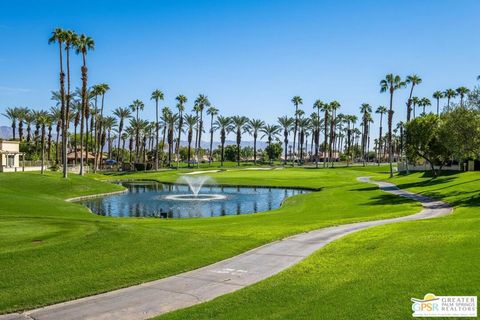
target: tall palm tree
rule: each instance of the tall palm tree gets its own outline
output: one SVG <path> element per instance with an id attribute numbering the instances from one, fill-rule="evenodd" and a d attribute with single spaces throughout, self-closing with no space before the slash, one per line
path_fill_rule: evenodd
<path id="1" fill-rule="evenodd" d="M 213 127 L 214 118 L 217 114 L 218 115 L 219 110 L 213 106 L 210 106 L 207 110 L 207 115 L 210 115 L 211 119 L 210 120 L 210 137 L 209 156 L 209 162 L 211 165 L 212 159 L 213 145 L 213 141 L 214 125 Z"/>
<path id="2" fill-rule="evenodd" d="M 379 135 L 378 142 L 377 153 L 378 165 L 380 165 L 380 151 L 382 148 L 382 141 L 383 121 L 383 115 L 387 113 L 387 108 L 384 106 L 380 106 L 376 109 L 376 113 L 380 115 L 379 130 Z"/>
<path id="3" fill-rule="evenodd" d="M 300 157 L 300 163 L 303 164 L 304 162 L 304 151 L 303 153 L 304 148 L 304 144 L 306 140 L 305 138 L 306 134 L 307 131 L 310 126 L 310 118 L 308 118 L 300 117 L 298 121 L 299 137 L 298 146 L 299 144 L 300 150 L 299 149 Z"/>
<path id="4" fill-rule="evenodd" d="M 425 97 L 423 98 L 421 98 L 420 100 L 419 107 L 420 105 L 423 109 L 422 110 L 422 115 L 425 115 L 425 109 L 427 106 L 431 106 L 431 100 Z"/>
<path id="5" fill-rule="evenodd" d="M 291 100 L 295 107 L 295 120 L 294 131 L 293 150 L 292 161 L 292 165 L 294 165 L 295 161 L 295 153 L 296 139 L 298 127 L 298 111 L 299 105 L 303 104 L 303 101 L 301 97 L 299 96 L 294 96 Z"/>
<path id="6" fill-rule="evenodd" d="M 73 32 L 69 37 L 76 49 L 76 53 L 82 55 L 82 61 L 81 74 L 82 82 L 81 99 L 80 122 L 80 170 L 79 174 L 82 175 L 84 174 L 83 168 L 84 166 L 84 127 L 86 110 L 88 107 L 89 102 L 88 87 L 88 69 L 86 63 L 86 58 L 88 51 L 94 50 L 95 43 L 93 39 L 83 34 L 77 37 Z M 67 101 L 67 111 L 68 109 L 68 99 Z M 67 60 L 68 58 L 68 50 L 67 52 Z M 88 155 L 86 158 L 88 162 Z M 68 61 L 67 64 L 68 67 Z"/>
<path id="7" fill-rule="evenodd" d="M 174 134 L 176 125 L 179 119 L 179 115 L 177 114 L 169 113 L 167 118 L 168 134 L 168 139 L 167 137 L 169 147 L 168 150 L 168 166 L 171 167 L 172 154 L 173 152 L 175 138 L 174 140 Z"/>
<path id="8" fill-rule="evenodd" d="M 132 111 L 136 113 L 136 117 L 135 117 L 137 124 L 135 127 L 136 131 L 135 138 L 135 145 L 136 157 L 135 159 L 138 163 L 140 154 L 139 155 L 140 147 L 140 132 L 141 128 L 140 124 L 139 111 L 143 110 L 144 108 L 144 104 L 141 100 L 137 99 L 133 101 L 133 102 L 129 107 Z"/>
<path id="9" fill-rule="evenodd" d="M 432 96 L 437 102 L 436 109 L 437 117 L 439 114 L 439 107 L 440 99 L 444 98 L 444 93 L 441 91 L 438 90 L 434 92 Z"/>
<path id="10" fill-rule="evenodd" d="M 18 112 L 18 108 L 7 108 L 5 112 L 6 113 L 1 114 L 6 117 L 11 121 L 11 125 L 13 136 L 13 140 L 17 139 L 16 138 L 16 131 L 18 116 L 19 116 Z"/>
<path id="11" fill-rule="evenodd" d="M 220 116 L 219 115 L 214 123 L 216 130 L 220 130 L 221 153 L 221 166 L 223 166 L 224 160 L 224 148 L 225 144 L 226 136 L 232 129 L 231 120 L 229 117 Z"/>
<path id="12" fill-rule="evenodd" d="M 393 157 L 392 134 L 393 110 L 393 98 L 395 91 L 396 91 L 406 86 L 406 82 L 402 81 L 399 75 L 387 74 L 385 79 L 381 80 L 380 85 L 380 92 L 389 92 L 390 96 L 389 108 L 388 113 L 388 141 L 389 157 L 390 173 L 390 177 L 393 177 Z"/>
<path id="13" fill-rule="evenodd" d="M 257 163 L 257 140 L 259 131 L 263 128 L 265 124 L 263 120 L 257 119 L 250 119 L 248 122 L 246 127 L 248 132 L 253 136 L 254 140 L 254 165 L 258 164 Z"/>
<path id="14" fill-rule="evenodd" d="M 45 158 L 45 143 L 46 127 L 47 127 L 50 120 L 50 116 L 48 112 L 44 111 L 40 111 L 36 113 L 36 121 L 37 125 L 39 125 L 41 129 L 41 139 L 40 137 L 41 143 L 41 174 L 44 174 Z"/>
<path id="15" fill-rule="evenodd" d="M 119 137 L 117 145 L 117 154 L 116 159 L 117 163 L 119 161 L 120 149 L 120 145 L 121 141 L 120 137 L 122 137 L 122 136 L 124 125 L 125 120 L 131 117 L 131 112 L 130 108 L 118 107 L 113 112 L 114 115 L 118 117 L 118 135 Z"/>
<path id="16" fill-rule="evenodd" d="M 17 107 L 17 114 L 18 126 L 19 140 L 22 141 L 23 141 L 24 134 L 23 129 L 23 125 L 26 118 L 30 111 L 28 108 L 23 107 L 19 107 L 18 109 Z"/>
<path id="17" fill-rule="evenodd" d="M 115 117 L 109 116 L 107 117 L 105 117 L 103 121 L 103 125 L 105 129 L 106 135 L 106 141 L 108 141 L 108 159 L 112 159 L 112 144 L 111 133 L 113 128 L 117 125 L 117 121 Z"/>
<path id="18" fill-rule="evenodd" d="M 270 147 L 273 140 L 279 133 L 280 131 L 280 126 L 276 125 L 272 125 L 267 124 L 261 130 L 261 132 L 265 134 L 262 137 L 267 137 L 267 144 L 269 148 L 269 159 L 271 165 L 273 159 L 271 147 Z"/>
<path id="19" fill-rule="evenodd" d="M 241 116 L 235 116 L 231 117 L 231 122 L 233 127 L 233 131 L 237 132 L 236 133 L 237 156 L 237 166 L 240 166 L 240 152 L 241 146 L 240 148 L 242 134 L 246 131 L 249 120 L 247 117 Z"/>
<path id="20" fill-rule="evenodd" d="M 326 103 L 325 103 L 320 106 L 320 110 L 325 113 L 324 114 L 324 145 L 323 164 L 324 169 L 326 166 L 326 162 L 328 147 L 328 129 L 329 117 L 331 109 L 331 108 L 330 104 Z"/>
<path id="21" fill-rule="evenodd" d="M 155 150 L 155 170 L 158 170 L 159 166 L 159 155 L 158 151 L 159 139 L 159 113 L 158 104 L 160 100 L 164 100 L 164 95 L 162 91 L 158 89 L 157 89 L 152 92 L 151 96 L 151 100 L 155 100 L 156 110 L 155 108 L 156 112 L 155 138 L 156 143 Z"/>
<path id="22" fill-rule="evenodd" d="M 416 116 L 416 106 L 420 105 L 421 101 L 419 97 L 414 96 L 411 100 L 412 100 L 413 110 L 413 117 L 415 120 Z"/>
<path id="23" fill-rule="evenodd" d="M 415 75 L 410 75 L 406 77 L 406 79 L 405 83 L 407 84 L 411 84 L 410 90 L 409 97 L 407 101 L 407 122 L 411 121 L 410 120 L 410 116 L 412 109 L 411 110 L 412 102 L 412 98 L 414 87 L 422 82 L 422 79 L 418 76 L 414 74 Z"/>
<path id="24" fill-rule="evenodd" d="M 60 89 L 59 91 L 60 95 L 61 115 L 62 119 L 61 123 L 62 131 L 62 153 L 63 173 L 63 177 L 66 178 L 68 174 L 67 171 L 67 124 L 65 104 L 65 74 L 63 70 L 63 45 L 66 41 L 67 34 L 64 30 L 60 28 L 56 28 L 52 33 L 52 34 L 48 41 L 49 44 L 54 43 L 58 43 L 59 51 L 60 77 Z"/>
<path id="25" fill-rule="evenodd" d="M 457 95 L 457 91 L 453 89 L 447 89 L 444 93 L 444 95 L 447 99 L 447 108 L 451 107 L 450 106 L 450 102 L 451 98 L 455 98 Z"/>
<path id="26" fill-rule="evenodd" d="M 325 104 L 320 100 L 316 100 L 314 103 L 313 107 L 317 110 L 317 120 L 316 122 L 317 124 L 314 135 L 316 136 L 314 138 L 315 142 L 315 158 L 316 166 L 318 169 L 319 158 L 319 154 L 320 134 L 320 128 L 321 124 L 320 119 L 320 112 Z"/>
<path id="27" fill-rule="evenodd" d="M 178 137 L 176 145 L 177 170 L 179 167 L 180 154 L 181 134 L 183 130 L 183 122 L 184 120 L 183 113 L 185 109 L 185 104 L 187 101 L 187 97 L 183 95 L 179 95 L 175 98 L 177 101 L 177 108 L 179 112 L 178 129 Z M 158 140 L 157 143 L 158 145 Z"/>
<path id="28" fill-rule="evenodd" d="M 31 126 L 34 120 L 33 116 L 31 111 L 30 110 L 24 114 L 24 121 L 26 126 L 27 134 L 26 139 L 27 143 L 30 143 L 31 139 Z"/>
<path id="29" fill-rule="evenodd" d="M 464 105 L 464 99 L 465 95 L 467 95 L 470 91 L 469 89 L 463 86 L 460 87 L 455 90 L 460 97 L 460 104 L 462 108 Z"/>
<path id="30" fill-rule="evenodd" d="M 188 167 L 190 167 L 191 153 L 191 145 L 193 138 L 193 132 L 194 128 L 197 123 L 198 119 L 197 116 L 193 115 L 187 114 L 184 118 L 187 128 L 187 140 L 188 144 L 187 159 Z"/>
<path id="31" fill-rule="evenodd" d="M 339 102 L 334 100 L 330 104 L 331 115 L 331 119 L 330 124 L 331 124 L 330 128 L 329 155 L 329 161 L 331 160 L 332 156 L 332 152 L 336 151 L 334 150 L 333 150 L 335 139 L 335 125 L 337 121 L 336 116 L 336 110 L 338 110 L 341 106 Z M 335 162 L 331 161 L 333 167 L 334 163 Z"/>
<path id="32" fill-rule="evenodd" d="M 197 168 L 199 167 L 199 162 L 200 162 L 198 158 L 199 156 L 199 150 L 201 147 L 201 137 L 203 130 L 203 111 L 205 107 L 209 107 L 211 105 L 209 100 L 207 96 L 202 94 L 200 94 L 195 101 L 195 105 L 197 106 L 199 114 L 198 126 L 196 146 Z"/>
<path id="33" fill-rule="evenodd" d="M 284 141 L 284 165 L 288 164 L 287 163 L 288 155 L 287 147 L 288 149 L 288 137 L 293 125 L 294 125 L 295 121 L 295 119 L 287 116 L 283 116 L 278 118 L 278 122 L 282 129 L 283 129 Z"/>
<path id="34" fill-rule="evenodd" d="M 371 106 L 367 103 L 363 103 L 360 108 L 360 111 L 362 115 L 362 141 L 361 145 L 362 149 L 361 151 L 362 155 L 362 159 L 363 165 L 364 166 L 367 164 L 365 162 L 366 158 L 366 152 L 369 150 L 366 150 L 367 145 L 368 131 L 368 125 L 371 118 L 371 114 L 372 110 Z"/>
<path id="35" fill-rule="evenodd" d="M 96 92 L 96 96 L 101 96 L 101 105 L 97 120 L 96 119 L 97 125 L 97 148 L 95 158 L 95 162 L 94 171 L 98 170 L 99 163 L 102 159 L 101 157 L 103 150 L 101 147 L 103 138 L 106 134 L 104 128 L 102 127 L 102 123 L 101 119 L 103 119 L 104 107 L 104 100 L 106 92 L 110 89 L 109 84 L 104 83 L 94 86 Z"/>

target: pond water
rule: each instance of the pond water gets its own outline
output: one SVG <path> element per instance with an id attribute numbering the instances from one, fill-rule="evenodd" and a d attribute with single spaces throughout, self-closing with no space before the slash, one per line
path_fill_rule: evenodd
<path id="1" fill-rule="evenodd" d="M 128 189 L 126 193 L 79 201 L 86 206 L 94 213 L 105 216 L 128 217 L 190 218 L 197 217 L 208 217 L 255 213 L 274 209 L 280 207 L 283 201 L 290 196 L 311 192 L 306 190 L 287 188 L 250 187 L 232 186 L 203 186 L 197 197 L 193 196 L 188 185 L 176 184 L 169 184 L 154 182 L 126 182 L 120 183 Z"/>

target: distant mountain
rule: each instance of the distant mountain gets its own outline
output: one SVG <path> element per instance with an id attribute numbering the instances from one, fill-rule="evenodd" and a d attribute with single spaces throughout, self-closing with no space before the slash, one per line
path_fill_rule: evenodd
<path id="1" fill-rule="evenodd" d="M 12 131 L 11 127 L 5 126 L 0 126 L 0 139 L 9 139 L 13 137 L 12 132 Z"/>

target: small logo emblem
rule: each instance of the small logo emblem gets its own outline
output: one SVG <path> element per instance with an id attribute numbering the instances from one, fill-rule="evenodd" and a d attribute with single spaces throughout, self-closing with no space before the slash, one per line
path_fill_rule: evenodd
<path id="1" fill-rule="evenodd" d="M 423 299 L 411 298 L 412 304 L 413 317 L 477 317 L 477 296 L 437 296 L 432 293 L 427 293 Z"/>

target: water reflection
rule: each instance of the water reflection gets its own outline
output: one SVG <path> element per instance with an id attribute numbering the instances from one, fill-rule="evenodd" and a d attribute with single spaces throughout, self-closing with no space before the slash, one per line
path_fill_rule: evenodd
<path id="1" fill-rule="evenodd" d="M 95 213 L 103 216 L 136 217 L 182 218 L 222 216 L 261 212 L 278 208 L 285 199 L 291 196 L 310 192 L 305 190 L 281 188 L 241 187 L 209 186 L 203 187 L 200 193 L 208 195 L 219 194 L 225 195 L 226 199 L 217 199 L 209 201 L 180 201 L 164 199 L 168 195 L 174 195 L 191 194 L 187 185 L 165 184 L 153 182 L 127 182 L 121 184 L 128 188 L 128 192 L 123 194 L 85 200 L 81 202 Z"/>

